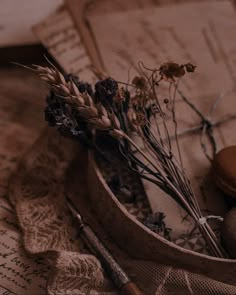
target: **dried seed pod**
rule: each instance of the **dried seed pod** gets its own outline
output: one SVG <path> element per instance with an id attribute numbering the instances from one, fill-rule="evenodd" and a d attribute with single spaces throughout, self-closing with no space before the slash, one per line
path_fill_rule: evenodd
<path id="1" fill-rule="evenodd" d="M 74 96 L 73 97 L 75 105 L 81 106 L 85 104 L 83 97 L 79 94 L 80 95 Z"/>
<path id="2" fill-rule="evenodd" d="M 85 93 L 81 93 L 82 98 L 83 96 L 84 101 L 87 106 L 93 106 L 94 105 L 93 101 L 91 97 L 88 93 L 84 92 Z"/>
<path id="3" fill-rule="evenodd" d="M 105 104 L 109 103 L 110 105 L 112 102 L 113 98 L 116 94 L 118 89 L 118 84 L 115 80 L 111 78 L 107 78 L 107 79 L 99 81 L 95 84 L 95 96 L 97 100 Z"/>
<path id="4" fill-rule="evenodd" d="M 111 122 L 109 118 L 105 116 L 102 116 L 101 119 L 103 122 L 105 127 L 106 125 L 106 128 L 111 128 Z"/>
<path id="5" fill-rule="evenodd" d="M 162 64 L 159 69 L 159 72 L 162 78 L 163 79 L 170 82 L 174 82 L 176 80 L 173 78 L 179 78 L 183 76 L 184 76 L 185 72 L 184 66 L 176 63 L 171 62 L 167 62 Z"/>
<path id="6" fill-rule="evenodd" d="M 190 63 L 188 63 L 184 65 L 187 72 L 194 72 L 196 67 L 196 66 Z"/>
<path id="7" fill-rule="evenodd" d="M 53 86 L 55 88 L 62 91 L 64 93 L 62 94 L 70 95 L 70 91 L 66 84 L 64 84 L 66 85 L 61 84 Z"/>
<path id="8" fill-rule="evenodd" d="M 53 76 L 55 76 L 56 72 L 53 68 L 45 67 L 45 70 L 50 74 Z"/>
<path id="9" fill-rule="evenodd" d="M 76 96 L 80 96 L 80 93 L 78 89 L 73 81 L 70 81 L 67 83 L 70 90 L 72 94 Z"/>
<path id="10" fill-rule="evenodd" d="M 43 72 L 47 73 L 48 72 L 47 67 L 43 67 L 38 65 L 33 64 L 33 66 L 36 70 L 36 72 L 37 70 L 39 74 L 41 73 L 45 73 Z"/>
<path id="11" fill-rule="evenodd" d="M 106 108 L 100 103 L 99 102 L 96 106 L 96 107 L 98 111 L 100 116 L 101 115 L 107 117 L 108 117 L 108 114 Z"/>
<path id="12" fill-rule="evenodd" d="M 91 107 L 83 106 L 82 107 L 78 107 L 77 110 L 78 110 L 78 114 L 82 117 L 87 119 L 94 118 L 98 116 L 98 112 L 96 108 L 95 107 Z"/>
<path id="13" fill-rule="evenodd" d="M 105 117 L 101 117 L 103 118 L 92 118 L 88 120 L 89 123 L 98 130 L 107 130 L 111 128 L 111 123 L 109 119 Z"/>
<path id="14" fill-rule="evenodd" d="M 120 123 L 118 119 L 115 115 L 114 113 L 110 113 L 109 116 L 110 119 L 114 128 L 119 129 L 120 129 Z"/>
<path id="15" fill-rule="evenodd" d="M 119 139 L 123 139 L 125 137 L 125 133 L 123 131 L 116 129 L 111 130 L 109 131 L 110 135 L 111 135 L 116 138 Z"/>
<path id="16" fill-rule="evenodd" d="M 64 77 L 58 70 L 56 73 L 56 77 L 55 75 L 57 81 L 62 84 L 66 84 L 66 82 Z"/>
<path id="17" fill-rule="evenodd" d="M 42 73 L 44 74 L 40 74 L 40 78 L 48 82 L 49 83 L 54 83 L 55 81 L 54 76 L 49 73 Z"/>

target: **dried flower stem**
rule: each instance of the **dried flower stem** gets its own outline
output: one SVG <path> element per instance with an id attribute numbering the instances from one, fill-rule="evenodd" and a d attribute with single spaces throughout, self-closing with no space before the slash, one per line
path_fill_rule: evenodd
<path id="1" fill-rule="evenodd" d="M 202 233 L 209 242 L 209 245 L 211 245 L 211 249 L 214 254 L 218 257 L 224 257 L 227 255 L 224 250 L 217 241 L 217 239 L 214 233 L 207 223 L 202 225 L 198 225 Z M 192 208 L 186 200 L 179 192 L 175 187 L 169 180 L 165 175 L 162 175 L 163 178 L 178 196 L 189 215 L 192 216 L 196 223 L 199 223 L 199 221 L 202 216 L 197 211 Z M 150 165 L 151 166 L 158 172 L 160 171 L 159 169 L 147 155 L 137 146 L 133 140 L 126 135 L 125 136 L 125 137 L 131 145 L 135 147 L 138 152 L 145 158 Z"/>

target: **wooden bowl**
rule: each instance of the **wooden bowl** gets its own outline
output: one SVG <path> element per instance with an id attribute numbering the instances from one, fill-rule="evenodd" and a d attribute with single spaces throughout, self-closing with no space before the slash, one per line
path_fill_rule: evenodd
<path id="1" fill-rule="evenodd" d="M 91 206 L 99 221 L 115 243 L 128 253 L 131 257 L 146 260 L 151 260 L 158 263 L 168 264 L 184 268 L 190 271 L 206 275 L 219 281 L 236 285 L 236 260 L 217 258 L 195 252 L 182 248 L 154 233 L 142 224 L 126 210 L 122 204 L 117 199 L 109 188 L 100 171 L 95 161 L 93 154 L 90 152 L 88 156 L 88 175 L 89 183 L 88 187 Z"/>

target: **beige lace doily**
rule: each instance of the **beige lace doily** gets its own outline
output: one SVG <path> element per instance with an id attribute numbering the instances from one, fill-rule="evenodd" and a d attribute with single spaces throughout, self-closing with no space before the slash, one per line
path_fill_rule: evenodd
<path id="1" fill-rule="evenodd" d="M 78 236 L 76 226 L 71 217 L 65 203 L 65 190 L 79 207 L 85 220 L 89 224 L 112 253 L 121 266 L 126 270 L 128 274 L 146 295 L 159 294 L 163 295 L 172 294 L 178 295 L 191 294 L 214 294 L 230 295 L 236 294 L 236 287 L 212 280 L 197 274 L 191 273 L 173 266 L 161 265 L 148 261 L 134 260 L 129 257 L 110 240 L 105 229 L 101 228 L 98 221 L 91 211 L 86 193 L 86 152 L 74 142 L 58 135 L 56 131 L 47 129 L 27 153 L 10 181 L 10 199 L 16 210 L 19 222 L 23 232 L 25 249 L 32 254 L 39 254 L 45 258 L 51 269 L 47 290 L 49 295 L 106 294 L 117 294 L 117 291 L 107 277 L 96 257 L 88 253 L 85 246 Z M 73 171 L 73 165 L 81 168 L 77 183 L 70 183 L 70 176 Z"/>

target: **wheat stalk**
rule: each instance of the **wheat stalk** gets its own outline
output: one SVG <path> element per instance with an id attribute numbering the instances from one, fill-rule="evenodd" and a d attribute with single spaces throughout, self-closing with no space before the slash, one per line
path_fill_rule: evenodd
<path id="1" fill-rule="evenodd" d="M 51 86 L 55 93 L 64 98 L 66 103 L 76 110 L 81 118 L 85 119 L 91 129 L 107 131 L 113 136 L 117 138 L 121 138 L 126 137 L 124 133 L 120 128 L 120 124 L 118 119 L 113 112 L 109 113 L 104 106 L 100 103 L 95 104 L 93 100 L 89 94 L 80 92 L 75 84 L 72 80 L 66 81 L 63 75 L 55 68 L 43 67 L 39 66 L 35 66 L 35 70 L 39 75 L 41 79 L 45 81 Z"/>

